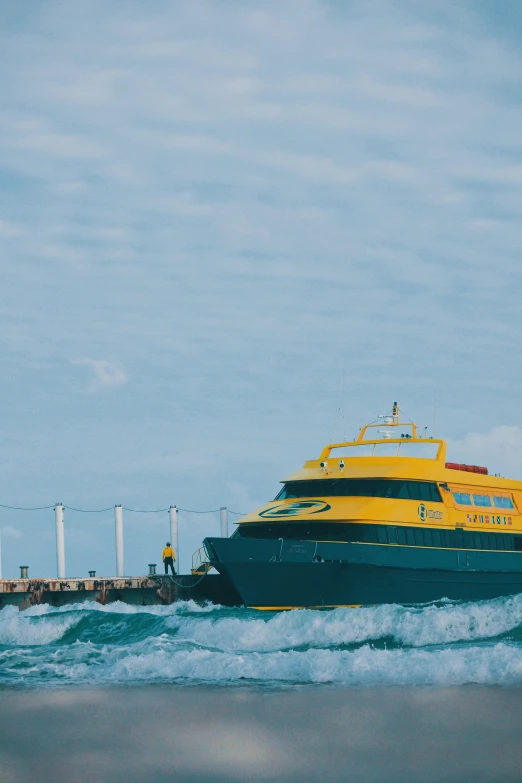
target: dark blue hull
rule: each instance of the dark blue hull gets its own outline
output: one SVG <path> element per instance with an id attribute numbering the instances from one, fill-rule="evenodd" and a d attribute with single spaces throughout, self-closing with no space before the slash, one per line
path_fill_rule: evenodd
<path id="1" fill-rule="evenodd" d="M 355 606 L 388 603 L 423 603 L 446 598 L 456 600 L 475 600 L 490 599 L 522 592 L 522 552 L 461 550 L 392 545 L 280 540 L 273 539 L 209 538 L 204 541 L 211 563 L 233 586 L 246 606 L 268 608 Z"/>

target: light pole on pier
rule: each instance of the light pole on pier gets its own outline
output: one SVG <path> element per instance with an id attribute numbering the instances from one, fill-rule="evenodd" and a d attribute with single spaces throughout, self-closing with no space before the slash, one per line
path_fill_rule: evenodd
<path id="1" fill-rule="evenodd" d="M 177 507 L 175 506 L 170 506 L 169 510 L 170 528 L 170 540 L 171 544 L 174 549 L 175 556 L 177 560 L 177 566 L 176 570 L 179 575 L 180 573 L 180 565 L 179 542 L 178 528 Z"/>
<path id="2" fill-rule="evenodd" d="M 57 577 L 60 579 L 65 579 L 65 552 L 64 529 L 64 518 L 63 505 L 59 503 L 55 505 L 56 544 L 57 566 Z"/>
<path id="3" fill-rule="evenodd" d="M 122 505 L 116 505 L 114 510 L 115 514 L 115 530 L 116 552 L 116 572 L 118 577 L 124 577 L 124 550 L 123 527 Z"/>
<path id="4" fill-rule="evenodd" d="M 221 507 L 220 510 L 221 532 L 221 537 L 228 538 L 228 511 L 226 507 Z"/>

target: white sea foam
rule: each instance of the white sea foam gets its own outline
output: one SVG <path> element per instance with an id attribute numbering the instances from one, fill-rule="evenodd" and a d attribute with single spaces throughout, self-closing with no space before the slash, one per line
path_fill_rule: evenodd
<path id="1" fill-rule="evenodd" d="M 178 628 L 178 636 L 202 645 L 229 651 L 269 651 L 293 649 L 300 647 L 328 647 L 353 644 L 389 638 L 397 644 L 418 647 L 493 638 L 522 625 L 522 595 L 511 598 L 472 604 L 452 604 L 412 608 L 395 605 L 387 605 L 357 609 L 339 609 L 328 612 L 307 610 L 301 610 L 279 613 L 267 620 L 262 617 L 254 618 L 250 615 L 201 620 L 189 618 L 167 620 L 167 625 Z"/>
<path id="2" fill-rule="evenodd" d="M 33 617 L 28 613 L 20 612 L 17 608 L 9 606 L 0 611 L 0 645 L 47 645 L 62 638 L 65 632 L 79 622 L 79 617 L 72 615 L 65 617 L 57 617 L 41 619 Z"/>
<path id="3" fill-rule="evenodd" d="M 164 606 L 150 606 L 146 607 L 132 606 L 121 602 L 117 602 L 103 606 L 95 602 L 86 602 L 55 608 L 45 604 L 33 606 L 22 612 L 12 605 L 0 610 L 0 645 L 47 645 L 60 640 L 68 630 L 79 624 L 85 613 L 97 613 L 113 615 L 150 615 L 160 617 L 168 617 L 173 615 L 196 614 L 205 614 L 209 612 L 219 612 L 220 607 L 211 604 L 199 605 L 192 601 L 187 601 Z"/>
<path id="4" fill-rule="evenodd" d="M 445 604 L 414 607 L 388 606 L 322 611 L 302 610 L 263 615 L 251 610 L 198 605 L 190 601 L 167 606 L 131 607 L 124 604 L 81 604 L 59 608 L 35 607 L 23 613 L 9 606 L 0 613 L 0 684 L 21 684 L 171 682 L 238 683 L 246 681 L 271 684 L 332 683 L 351 685 L 406 684 L 455 685 L 470 683 L 522 685 L 522 595 L 510 598 L 467 604 Z"/>
<path id="5" fill-rule="evenodd" d="M 433 650 L 376 650 L 366 645 L 352 652 L 347 651 L 310 649 L 302 652 L 295 651 L 268 653 L 232 654 L 200 649 L 186 650 L 166 649 L 159 645 L 151 645 L 149 651 L 112 649 L 96 657 L 96 666 L 88 659 L 88 651 L 79 652 L 77 661 L 56 658 L 36 663 L 25 670 L 24 677 L 31 671 L 42 684 L 53 680 L 94 684 L 146 682 L 196 682 L 212 684 L 237 683 L 247 681 L 271 684 L 334 684 L 370 686 L 379 685 L 429 685 L 446 686 L 472 683 L 487 684 L 522 685 L 522 649 L 508 644 L 500 643 L 491 646 Z"/>
<path id="6" fill-rule="evenodd" d="M 128 615 L 138 614 L 147 615 L 166 616 L 190 613 L 191 614 L 203 614 L 219 612 L 223 607 L 219 605 L 209 603 L 199 604 L 190 599 L 185 601 L 179 601 L 166 605 L 155 605 L 143 606 L 133 605 L 118 601 L 103 605 L 95 601 L 87 601 L 55 607 L 45 604 L 36 605 L 24 611 L 24 615 L 31 616 L 52 615 L 75 612 L 97 612 Z M 0 619 L 2 612 L 0 610 Z M 6 607 L 12 609 L 14 607 Z"/>

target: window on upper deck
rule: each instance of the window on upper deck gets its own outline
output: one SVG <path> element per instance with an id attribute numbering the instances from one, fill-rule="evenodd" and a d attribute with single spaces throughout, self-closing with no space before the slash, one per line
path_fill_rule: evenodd
<path id="1" fill-rule="evenodd" d="M 452 493 L 454 499 L 457 504 L 462 505 L 467 505 L 472 506 L 471 498 L 471 494 L 466 493 L 454 491 Z"/>
<path id="2" fill-rule="evenodd" d="M 473 496 L 473 501 L 476 506 L 488 507 L 492 506 L 491 498 L 489 495 L 475 494 Z"/>
<path id="3" fill-rule="evenodd" d="M 515 508 L 514 504 L 511 498 L 507 496 L 494 496 L 493 500 L 495 507 L 500 508 L 511 509 Z"/>
<path id="4" fill-rule="evenodd" d="M 399 499 L 434 502 L 442 502 L 439 490 L 436 483 L 411 480 L 367 478 L 369 479 L 326 479 L 295 481 L 286 483 L 275 499 L 283 499 L 325 497 L 357 497 Z"/>

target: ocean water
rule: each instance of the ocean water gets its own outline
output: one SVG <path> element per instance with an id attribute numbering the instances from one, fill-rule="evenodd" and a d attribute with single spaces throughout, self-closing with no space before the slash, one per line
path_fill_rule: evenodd
<path id="1" fill-rule="evenodd" d="M 522 596 L 472 603 L 443 602 L 431 605 L 407 606 L 392 605 L 350 609 L 267 612 L 207 605 L 201 606 L 191 601 L 156 607 L 132 607 L 119 602 L 104 607 L 92 602 L 56 608 L 40 606 L 21 612 L 10 606 L 0 611 L 0 686 L 21 687 L 156 683 L 244 685 L 248 683 L 269 687 L 292 687 L 308 684 L 366 686 L 389 685 L 463 685 L 471 683 L 522 686 Z"/>

